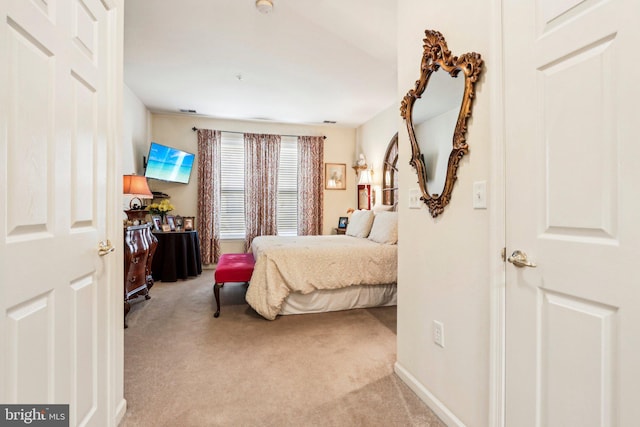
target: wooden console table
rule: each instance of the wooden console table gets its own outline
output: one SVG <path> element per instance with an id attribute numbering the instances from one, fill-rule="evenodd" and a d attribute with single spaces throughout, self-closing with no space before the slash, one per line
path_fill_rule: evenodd
<path id="1" fill-rule="evenodd" d="M 158 247 L 155 254 L 151 268 L 153 279 L 165 282 L 175 282 L 179 279 L 187 279 L 190 277 L 201 275 L 202 271 L 202 267 L 199 240 L 197 231 L 167 232 L 162 232 L 154 231 L 153 233 L 158 241 Z"/>

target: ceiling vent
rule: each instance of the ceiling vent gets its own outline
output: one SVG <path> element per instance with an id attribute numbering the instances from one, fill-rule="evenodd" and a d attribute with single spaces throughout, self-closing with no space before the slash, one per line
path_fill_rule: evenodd
<path id="1" fill-rule="evenodd" d="M 179 111 L 183 113 L 196 113 L 196 110 L 192 109 L 180 109 Z"/>
<path id="2" fill-rule="evenodd" d="M 336 121 L 328 120 L 324 120 L 323 123 L 326 124 L 334 124 L 338 123 Z"/>

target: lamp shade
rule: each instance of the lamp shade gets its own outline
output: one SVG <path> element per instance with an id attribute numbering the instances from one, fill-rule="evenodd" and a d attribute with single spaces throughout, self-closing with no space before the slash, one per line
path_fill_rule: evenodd
<path id="1" fill-rule="evenodd" d="M 360 172 L 359 180 L 358 184 L 361 185 L 366 185 L 371 184 L 371 179 L 372 181 L 370 170 L 365 169 Z"/>
<path id="2" fill-rule="evenodd" d="M 141 198 L 153 198 L 153 195 L 150 189 L 144 176 L 134 175 L 123 175 L 123 194 L 126 195 Z"/>

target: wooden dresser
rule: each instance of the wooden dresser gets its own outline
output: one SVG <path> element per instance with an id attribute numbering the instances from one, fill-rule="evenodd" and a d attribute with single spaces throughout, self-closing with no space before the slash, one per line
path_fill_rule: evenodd
<path id="1" fill-rule="evenodd" d="M 125 327 L 127 327 L 126 320 L 126 316 L 130 309 L 130 300 L 142 295 L 146 299 L 150 299 L 149 290 L 153 285 L 153 279 L 151 273 L 151 267 L 154 254 L 158 243 L 156 238 L 151 231 L 152 224 L 144 224 L 136 226 L 129 226 L 124 229 L 124 305 Z"/>

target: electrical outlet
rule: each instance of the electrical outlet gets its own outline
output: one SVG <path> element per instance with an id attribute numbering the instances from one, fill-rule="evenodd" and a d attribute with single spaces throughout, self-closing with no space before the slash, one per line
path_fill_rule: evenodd
<path id="1" fill-rule="evenodd" d="M 438 345 L 443 348 L 445 347 L 444 344 L 444 326 L 442 322 L 434 320 L 433 323 L 433 337 L 434 343 Z"/>

